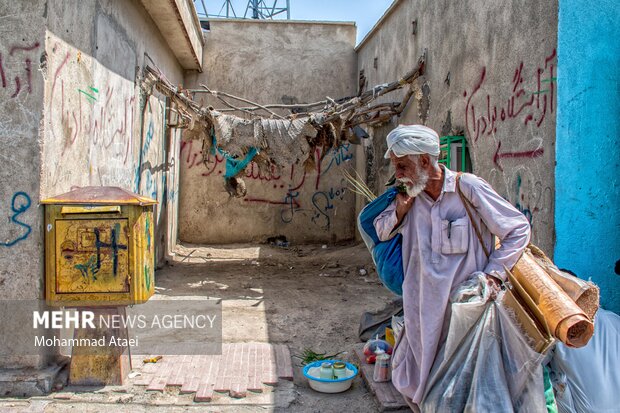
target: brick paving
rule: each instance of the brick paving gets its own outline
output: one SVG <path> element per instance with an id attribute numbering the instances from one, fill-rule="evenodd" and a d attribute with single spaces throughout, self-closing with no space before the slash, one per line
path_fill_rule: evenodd
<path id="1" fill-rule="evenodd" d="M 214 392 L 228 393 L 232 398 L 245 398 L 248 391 L 262 393 L 264 385 L 276 385 L 280 379 L 293 381 L 293 370 L 290 352 L 286 345 L 252 342 L 250 343 L 226 343 L 222 345 L 222 355 L 177 355 L 165 356 L 156 363 L 143 363 L 144 356 L 132 356 L 133 371 L 141 372 L 139 376 L 129 380 L 130 384 L 146 387 L 148 391 L 163 392 L 167 387 L 180 386 L 180 393 L 195 393 L 194 402 L 208 402 L 212 400 Z"/>

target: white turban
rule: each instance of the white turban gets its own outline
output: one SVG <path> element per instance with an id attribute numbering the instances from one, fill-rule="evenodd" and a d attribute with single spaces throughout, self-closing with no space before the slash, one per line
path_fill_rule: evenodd
<path id="1" fill-rule="evenodd" d="M 428 154 L 434 156 L 439 156 L 440 152 L 439 135 L 432 129 L 422 125 L 400 125 L 389 133 L 386 137 L 388 148 L 384 156 L 386 159 L 390 159 L 390 152 L 393 152 L 395 156 L 400 157 L 408 155 Z"/>

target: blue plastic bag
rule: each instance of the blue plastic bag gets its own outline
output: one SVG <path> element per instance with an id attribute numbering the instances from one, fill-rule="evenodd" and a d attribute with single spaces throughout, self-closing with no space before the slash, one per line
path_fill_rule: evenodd
<path id="1" fill-rule="evenodd" d="M 393 237 L 386 241 L 380 241 L 378 237 L 373 223 L 375 218 L 383 212 L 392 202 L 398 193 L 398 188 L 392 187 L 383 194 L 367 205 L 363 209 L 358 217 L 358 228 L 365 243 L 371 254 L 377 270 L 378 275 L 384 286 L 397 295 L 402 296 L 402 285 L 404 278 L 402 259 L 402 235 L 399 233 Z"/>

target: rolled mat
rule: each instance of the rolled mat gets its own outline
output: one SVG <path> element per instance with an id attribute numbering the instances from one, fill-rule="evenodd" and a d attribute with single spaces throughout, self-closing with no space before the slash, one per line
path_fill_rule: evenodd
<path id="1" fill-rule="evenodd" d="M 566 293 L 586 314 L 592 321 L 599 307 L 600 295 L 600 289 L 592 282 L 583 280 L 575 276 L 561 270 L 551 261 L 542 250 L 530 243 L 529 247 L 532 255 L 536 261 L 553 279 Z"/>
<path id="2" fill-rule="evenodd" d="M 539 320 L 547 325 L 552 335 L 568 346 L 577 348 L 585 346 L 594 333 L 594 325 L 586 314 L 545 270 L 536 260 L 529 249 L 527 249 L 512 270 L 513 275 L 523 287 L 543 315 L 545 320 Z"/>

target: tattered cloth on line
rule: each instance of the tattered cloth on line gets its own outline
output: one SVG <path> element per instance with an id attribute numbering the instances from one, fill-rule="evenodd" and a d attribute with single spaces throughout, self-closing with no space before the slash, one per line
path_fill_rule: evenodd
<path id="1" fill-rule="evenodd" d="M 226 148 L 226 152 L 233 157 L 244 157 L 250 148 L 256 148 L 266 158 L 274 161 L 276 165 L 283 167 L 296 163 L 306 161 L 311 151 L 308 140 L 317 137 L 317 130 L 310 122 L 310 117 L 295 119 L 273 119 L 257 118 L 249 120 L 232 115 L 228 115 L 213 111 L 213 123 L 218 146 Z"/>
<path id="2" fill-rule="evenodd" d="M 357 96 L 351 96 L 335 100 L 328 97 L 323 101 L 296 105 L 273 104 L 264 106 L 223 92 L 213 91 L 203 84 L 200 90 L 179 89 L 166 79 L 161 70 L 149 66 L 145 68 L 141 88 L 149 95 L 155 89 L 171 99 L 178 120 L 174 127 L 184 129 L 184 140 L 202 139 L 204 154 L 219 154 L 226 159 L 225 185 L 230 195 L 245 196 L 245 186 L 240 176 L 248 163 L 254 162 L 263 174 L 295 164 L 303 164 L 307 171 L 315 168 L 329 149 L 336 148 L 344 142 L 359 144 L 361 138 L 368 137 L 359 125 L 375 126 L 383 124 L 400 115 L 417 89 L 413 84 L 424 73 L 426 56 L 421 56 L 416 67 L 399 79 L 392 82 L 376 86 L 369 90 L 360 90 Z M 193 100 L 194 93 L 208 93 L 221 101 L 228 109 L 215 109 Z M 389 93 L 407 87 L 400 102 L 377 103 L 371 106 L 371 102 Z M 230 110 L 249 114 L 250 119 L 223 113 Z M 228 100 L 240 101 L 252 106 L 243 108 L 233 106 Z M 268 108 L 292 111 L 286 115 L 279 115 Z M 203 156 L 203 162 L 208 162 L 209 156 Z M 259 114 L 259 110 L 266 111 L 269 115 Z"/>

